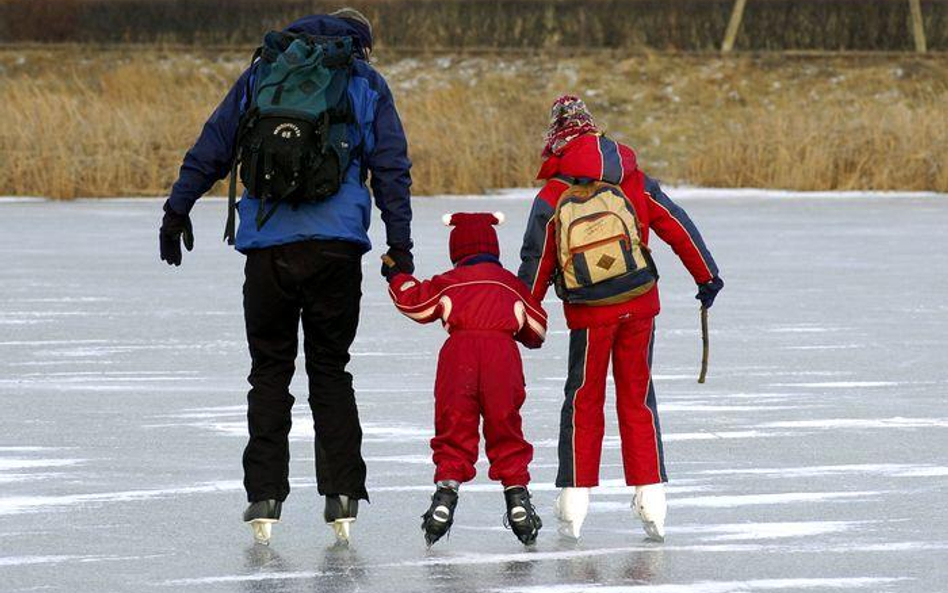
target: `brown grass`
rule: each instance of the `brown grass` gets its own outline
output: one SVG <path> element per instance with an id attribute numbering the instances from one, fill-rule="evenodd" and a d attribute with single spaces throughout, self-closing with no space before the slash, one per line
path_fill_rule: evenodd
<path id="1" fill-rule="evenodd" d="M 426 193 L 479 193 L 487 189 L 512 187 L 528 185 L 535 172 L 534 163 L 547 106 L 542 98 L 525 94 L 522 88 L 513 87 L 502 77 L 490 76 L 475 87 L 455 81 L 423 93 L 407 96 L 399 102 L 407 130 L 414 167 L 413 172 L 419 191 Z"/>
<path id="2" fill-rule="evenodd" d="M 103 69 L 76 61 L 70 67 L 44 66 L 40 76 L 14 77 L 0 89 L 0 118 L 5 124 L 0 131 L 0 193 L 40 195 L 62 198 L 81 196 L 110 196 L 164 193 L 174 178 L 183 153 L 200 129 L 200 123 L 209 113 L 208 109 L 229 87 L 231 77 L 226 68 L 207 66 L 200 76 L 185 78 L 180 70 L 154 60 L 122 64 Z"/>
<path id="3" fill-rule="evenodd" d="M 417 193 L 479 193 L 487 189 L 530 185 L 537 165 L 549 102 L 563 91 L 583 94 L 606 131 L 637 149 L 643 168 L 660 178 L 703 185 L 779 187 L 805 189 L 907 189 L 948 191 L 948 65 L 945 58 L 828 58 L 791 60 L 779 57 L 725 59 L 649 54 L 630 56 L 596 53 L 567 59 L 435 58 L 389 59 L 378 64 L 392 86 L 408 132 Z M 79 196 L 165 195 L 173 182 L 183 154 L 246 61 L 245 55 L 207 56 L 152 50 L 132 54 L 79 48 L 0 52 L 0 194 L 40 195 L 64 198 Z"/>
<path id="4" fill-rule="evenodd" d="M 698 183 L 715 186 L 785 187 L 805 190 L 838 189 L 846 190 L 865 189 L 885 190 L 908 189 L 948 191 L 948 128 L 944 123 L 945 109 L 931 104 L 913 110 L 904 104 L 884 105 L 869 101 L 857 100 L 830 113 L 806 114 L 797 111 L 778 118 L 765 109 L 753 110 L 743 124 L 736 127 L 737 134 L 725 136 L 713 142 L 688 162 L 688 175 Z"/>

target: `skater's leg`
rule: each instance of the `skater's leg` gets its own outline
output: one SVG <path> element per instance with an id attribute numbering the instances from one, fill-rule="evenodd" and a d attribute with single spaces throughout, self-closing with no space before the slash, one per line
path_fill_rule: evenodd
<path id="1" fill-rule="evenodd" d="M 474 479 L 478 451 L 480 411 L 477 399 L 477 360 L 470 350 L 471 340 L 459 335 L 453 335 L 447 340 L 440 351 L 435 386 L 435 434 L 430 443 L 435 469 L 434 480 L 437 486 L 428 509 L 422 516 L 422 527 L 427 545 L 431 546 L 450 531 L 458 501 L 458 489 L 461 483 Z"/>
<path id="2" fill-rule="evenodd" d="M 523 435 L 520 410 L 525 398 L 525 389 L 521 358 L 516 342 L 507 337 L 496 339 L 481 339 L 478 348 L 482 357 L 480 361 L 479 399 L 482 412 L 486 454 L 490 462 L 489 478 L 501 481 L 504 487 L 527 486 L 530 480 L 528 467 L 533 457 L 533 448 Z"/>
<path id="3" fill-rule="evenodd" d="M 605 326 L 570 331 L 569 367 L 561 418 L 559 441 L 559 467 L 556 483 L 558 487 L 590 487 L 598 485 L 602 440 L 604 433 L 604 416 L 605 384 L 615 327 Z"/>
<path id="4" fill-rule="evenodd" d="M 478 453 L 480 410 L 477 394 L 477 357 L 470 351 L 472 340 L 461 335 L 452 335 L 445 343 L 440 352 L 435 385 L 435 435 L 430 444 L 436 469 L 434 477 L 435 482 L 452 480 L 461 483 L 471 480 L 476 476 L 475 465 Z"/>
<path id="5" fill-rule="evenodd" d="M 288 436 L 291 425 L 291 410 L 294 400 L 289 391 L 297 353 L 300 307 L 291 290 L 287 290 L 288 278 L 281 276 L 280 267 L 284 256 L 280 248 L 269 248 L 250 252 L 247 257 L 245 269 L 244 304 L 246 330 L 252 365 L 248 380 L 251 386 L 248 396 L 248 425 L 250 438 L 243 455 L 244 483 L 249 503 L 269 499 L 283 501 L 289 493 L 288 470 L 289 457 Z"/>
<path id="6" fill-rule="evenodd" d="M 613 357 L 613 365 L 617 396 L 616 401 L 626 481 L 628 485 L 641 485 L 665 482 L 667 478 L 665 471 L 659 418 L 651 376 L 652 347 L 654 339 L 654 319 L 627 321 L 618 328 Z"/>
<path id="7" fill-rule="evenodd" d="M 302 275 L 304 348 L 309 385 L 309 402 L 314 420 L 316 468 L 318 490 L 321 495 L 345 495 L 356 500 L 368 498 L 365 487 L 366 467 L 361 452 L 362 432 L 350 373 L 345 370 L 350 359 L 349 350 L 358 327 L 361 293 L 361 255 L 359 247 L 352 243 L 320 241 L 301 243 L 296 263 L 297 273 Z"/>

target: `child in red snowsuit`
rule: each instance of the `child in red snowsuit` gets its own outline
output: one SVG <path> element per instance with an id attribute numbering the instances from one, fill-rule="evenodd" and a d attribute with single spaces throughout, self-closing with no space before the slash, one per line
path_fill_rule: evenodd
<path id="1" fill-rule="evenodd" d="M 667 481 L 656 399 L 651 377 L 654 318 L 660 310 L 656 275 L 652 264 L 652 282 L 631 298 L 605 298 L 594 304 L 564 301 L 564 311 L 570 333 L 569 364 L 559 439 L 559 468 L 556 483 L 562 490 L 555 509 L 561 524 L 561 533 L 577 538 L 588 506 L 589 488 L 598 485 L 604 417 L 606 379 L 611 359 L 616 389 L 616 403 L 626 484 L 637 487 L 633 507 L 654 539 L 663 538 L 665 507 L 663 482 Z M 537 178 L 545 183 L 534 201 L 523 242 L 519 275 L 537 300 L 542 300 L 550 284 L 557 283 L 558 294 L 565 293 L 556 224 L 562 196 L 579 186 L 604 182 L 620 188 L 640 223 L 635 232 L 647 255 L 650 230 L 670 245 L 699 286 L 697 298 L 708 308 L 723 285 L 716 265 L 699 232 L 686 213 L 666 196 L 657 182 L 638 169 L 635 153 L 628 147 L 617 143 L 600 133 L 581 99 L 566 95 L 554 103 L 543 164 Z M 616 297 L 601 287 L 592 287 L 603 297 Z M 614 263 L 611 257 L 597 263 L 606 269 Z"/>
<path id="2" fill-rule="evenodd" d="M 445 222 L 453 227 L 450 237 L 450 255 L 455 268 L 424 282 L 401 272 L 390 277 L 390 295 L 399 311 L 419 324 L 440 320 L 450 335 L 440 351 L 435 388 L 435 436 L 431 441 L 437 489 L 422 525 L 429 546 L 450 530 L 460 484 L 474 478 L 478 454 L 479 424 L 483 416 L 486 453 L 490 462 L 489 478 L 503 483 L 508 509 L 507 521 L 522 543 L 533 544 L 541 524 L 532 506 L 526 487 L 530 479 L 528 468 L 534 450 L 523 436 L 519 411 L 525 399 L 525 384 L 517 340 L 529 348 L 539 348 L 545 339 L 547 315 L 520 280 L 500 265 L 498 240 L 493 226 L 503 221 L 503 214 L 458 213 L 445 217 Z"/>

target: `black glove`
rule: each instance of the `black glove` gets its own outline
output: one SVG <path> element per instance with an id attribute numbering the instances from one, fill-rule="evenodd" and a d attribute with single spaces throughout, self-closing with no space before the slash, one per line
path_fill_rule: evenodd
<path id="1" fill-rule="evenodd" d="M 710 309 L 714 301 L 716 296 L 724 286 L 724 281 L 719 277 L 714 277 L 711 281 L 698 285 L 698 292 L 695 298 L 701 302 L 703 308 Z"/>
<path id="2" fill-rule="evenodd" d="M 182 259 L 181 243 L 182 235 L 185 248 L 189 251 L 193 250 L 194 240 L 192 224 L 188 215 L 175 212 L 166 200 L 164 207 L 165 212 L 159 232 L 160 252 L 161 260 L 166 261 L 169 265 L 180 266 Z"/>
<path id="3" fill-rule="evenodd" d="M 386 254 L 382 257 L 383 262 L 381 270 L 381 274 L 389 281 L 398 273 L 405 273 L 410 274 L 414 272 L 414 268 L 413 257 L 410 251 L 406 249 L 391 247 Z"/>

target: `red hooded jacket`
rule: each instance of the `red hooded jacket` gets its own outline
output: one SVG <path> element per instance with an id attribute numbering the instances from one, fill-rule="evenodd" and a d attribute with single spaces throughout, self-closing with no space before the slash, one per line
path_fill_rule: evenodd
<path id="1" fill-rule="evenodd" d="M 521 252 L 521 265 L 518 276 L 530 289 L 537 301 L 542 301 L 558 269 L 556 249 L 554 214 L 560 197 L 569 186 L 560 176 L 582 179 L 597 179 L 618 184 L 632 204 L 643 228 L 642 241 L 648 245 L 650 228 L 672 248 L 698 284 L 706 283 L 718 274 L 718 269 L 699 232 L 686 213 L 663 193 L 658 182 L 644 175 L 637 165 L 635 153 L 629 147 L 619 144 L 600 134 L 588 133 L 575 139 L 565 146 L 561 154 L 552 156 L 545 160 L 537 177 L 545 182 L 534 202 L 529 218 Z M 657 284 L 651 291 L 623 303 L 596 306 L 564 303 L 565 318 L 570 329 L 574 329 L 613 324 L 625 318 L 649 318 L 658 314 L 660 306 Z"/>

